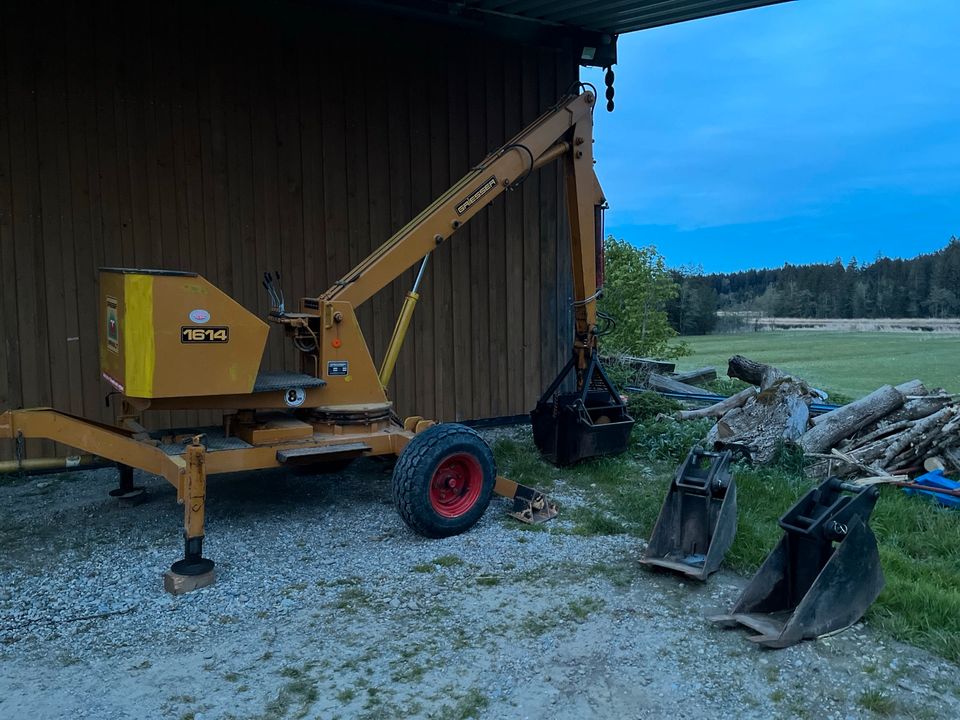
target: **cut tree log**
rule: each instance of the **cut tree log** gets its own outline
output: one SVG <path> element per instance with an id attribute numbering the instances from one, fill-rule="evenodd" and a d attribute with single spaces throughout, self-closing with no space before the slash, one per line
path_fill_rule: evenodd
<path id="1" fill-rule="evenodd" d="M 680 382 L 668 377 L 651 372 L 647 379 L 647 384 L 651 389 L 676 393 L 691 394 L 703 394 L 703 389 Z"/>
<path id="2" fill-rule="evenodd" d="M 735 355 L 729 359 L 727 373 L 729 377 L 740 379 L 764 389 L 773 384 L 777 380 L 788 375 L 775 367 L 751 360 L 741 355 Z"/>
<path id="3" fill-rule="evenodd" d="M 704 367 L 698 369 L 674 374 L 671 379 L 681 382 L 696 385 L 712 381 L 717 379 L 717 375 L 716 368 L 712 367 Z"/>
<path id="4" fill-rule="evenodd" d="M 960 472 L 960 445 L 956 445 L 942 449 L 941 453 L 956 471 Z"/>
<path id="5" fill-rule="evenodd" d="M 894 459 L 913 444 L 924 439 L 925 434 L 950 420 L 955 409 L 951 406 L 942 409 L 932 415 L 917 422 L 909 429 L 901 433 L 887 448 L 880 459 L 880 463 L 885 467 L 889 466 Z"/>
<path id="6" fill-rule="evenodd" d="M 920 379 L 914 379 L 895 386 L 898 391 L 905 396 L 905 399 L 909 399 L 916 396 L 926 396 L 928 393 L 926 388 Z"/>
<path id="7" fill-rule="evenodd" d="M 720 417 L 734 408 L 741 407 L 747 402 L 758 394 L 758 388 L 751 386 L 738 393 L 708 407 L 691 410 L 683 410 L 675 413 L 675 419 L 680 420 L 689 420 L 710 417 Z"/>
<path id="8" fill-rule="evenodd" d="M 951 398 L 947 395 L 930 395 L 907 400 L 903 407 L 890 415 L 886 419 L 892 422 L 904 420 L 917 420 L 928 416 L 950 404 Z"/>
<path id="9" fill-rule="evenodd" d="M 902 406 L 905 400 L 904 395 L 892 386 L 886 385 L 861 399 L 843 406 L 820 417 L 820 422 L 803 434 L 798 442 L 805 453 L 820 453 L 832 448 L 845 438 L 875 422 Z"/>
<path id="10" fill-rule="evenodd" d="M 771 461 L 784 441 L 796 442 L 806 428 L 809 416 L 810 391 L 806 383 L 785 376 L 768 388 L 759 392 L 741 407 L 736 407 L 726 412 L 708 434 L 706 441 L 717 449 L 734 449 L 748 453 L 752 461 L 763 464 Z"/>
<path id="11" fill-rule="evenodd" d="M 910 402 L 922 402 L 926 399 L 919 396 L 926 394 L 926 389 L 920 380 L 915 379 L 896 386 L 894 387 L 900 394 L 904 396 L 904 405 L 893 414 L 887 416 L 883 419 L 892 422 L 907 419 L 912 419 L 900 415 Z M 812 425 L 820 425 L 830 413 L 826 413 L 812 419 Z M 932 408 L 929 413 L 923 413 L 917 416 L 922 417 L 933 412 Z M 914 400 L 907 399 L 914 396 Z"/>

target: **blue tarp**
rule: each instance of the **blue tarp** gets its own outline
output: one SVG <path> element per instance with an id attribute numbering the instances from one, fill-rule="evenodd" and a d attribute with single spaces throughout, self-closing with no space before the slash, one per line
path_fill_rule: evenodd
<path id="1" fill-rule="evenodd" d="M 953 490 L 960 489 L 960 482 L 954 481 L 944 477 L 942 470 L 936 470 L 917 477 L 914 482 L 928 487 L 940 489 Z M 932 497 L 938 503 L 946 507 L 955 508 L 960 508 L 960 497 L 939 494 L 935 492 L 905 488 L 905 492 L 909 494 L 918 494 Z"/>

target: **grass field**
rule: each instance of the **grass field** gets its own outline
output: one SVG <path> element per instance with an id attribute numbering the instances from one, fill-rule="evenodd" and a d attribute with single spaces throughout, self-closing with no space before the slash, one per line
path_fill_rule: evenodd
<path id="1" fill-rule="evenodd" d="M 685 422 L 657 418 L 657 412 L 673 410 L 678 406 L 649 392 L 631 396 L 631 408 L 638 419 L 629 451 L 621 456 L 585 462 L 572 469 L 556 469 L 542 460 L 530 440 L 503 439 L 493 444 L 499 471 L 515 480 L 549 491 L 560 477 L 581 489 L 588 501 L 586 507 L 560 510 L 563 516 L 575 522 L 571 530 L 552 524 L 526 527 L 532 531 L 586 535 L 626 534 L 648 539 L 674 470 L 691 446 L 699 442 L 711 424 L 709 420 Z M 954 662 L 960 662 L 960 512 L 942 508 L 923 498 L 908 496 L 895 488 L 885 488 L 870 521 L 877 538 L 887 585 L 866 616 L 867 623 L 901 640 L 934 652 Z M 741 462 L 734 467 L 738 488 L 738 528 L 735 541 L 725 560 L 725 566 L 750 577 L 781 537 L 778 517 L 815 483 L 804 477 L 798 456 L 786 454 L 778 465 L 755 468 Z"/>
<path id="2" fill-rule="evenodd" d="M 802 376 L 843 402 L 865 394 L 886 383 L 894 384 L 918 377 L 929 387 L 943 386 L 952 392 L 960 392 L 960 335 L 786 331 L 684 338 L 695 353 L 680 360 L 679 370 L 714 364 L 724 378 L 727 358 L 738 353 Z M 865 620 L 896 638 L 931 650 L 955 662 L 960 662 L 960 511 L 941 508 L 923 498 L 911 497 L 894 488 L 884 488 L 870 523 L 878 538 L 887 585 Z M 651 393 L 631 395 L 631 411 L 638 420 L 628 454 L 580 464 L 575 472 L 561 472 L 543 462 L 530 442 L 507 440 L 496 443 L 495 450 L 501 472 L 521 482 L 548 488 L 561 476 L 581 488 L 592 500 L 587 508 L 571 510 L 575 534 L 628 534 L 648 539 L 674 469 L 691 447 L 703 438 L 712 421 L 677 422 L 659 415 L 680 406 Z M 781 537 L 777 518 L 815 483 L 804 477 L 802 457 L 786 451 L 777 466 L 753 467 L 741 462 L 736 465 L 739 513 L 737 537 L 725 565 L 744 574 L 752 574 Z M 719 390 L 732 383 L 721 381 L 714 388 Z"/>
<path id="3" fill-rule="evenodd" d="M 929 388 L 943 387 L 952 392 L 960 392 L 960 335 L 952 334 L 861 332 L 847 333 L 820 331 L 780 331 L 688 337 L 683 338 L 695 354 L 680 359 L 677 369 L 691 369 L 708 365 L 716 365 L 719 375 L 724 376 L 729 356 L 740 354 L 755 360 L 773 365 L 800 376 L 819 387 L 853 397 L 865 395 L 885 383 L 896 384 L 915 378 L 921 379 Z"/>

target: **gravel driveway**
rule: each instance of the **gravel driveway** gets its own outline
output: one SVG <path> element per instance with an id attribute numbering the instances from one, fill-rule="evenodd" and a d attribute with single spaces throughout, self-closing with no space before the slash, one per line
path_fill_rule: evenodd
<path id="1" fill-rule="evenodd" d="M 728 607 L 746 580 L 723 572 L 701 586 L 641 570 L 635 562 L 642 548 L 629 536 L 578 536 L 561 517 L 543 529 L 529 529 L 504 516 L 504 501 L 496 499 L 480 524 L 464 536 L 425 541 L 408 531 L 389 503 L 390 466 L 364 459 L 342 473 L 307 477 L 274 472 L 210 479 L 206 552 L 218 565 L 216 585 L 179 598 L 163 593 L 159 576 L 180 551 L 180 510 L 173 489 L 157 478 L 138 478 L 151 489 L 150 503 L 123 509 L 107 496 L 115 477 L 109 470 L 9 481 L 0 488 L 0 718 L 173 718 L 178 720 L 224 718 L 735 718 L 960 717 L 957 667 L 859 626 L 840 635 L 778 651 L 756 649 L 740 631 L 716 629 L 703 619 L 708 612 Z M 560 484 L 559 499 L 569 506 L 588 502 L 573 487 Z"/>

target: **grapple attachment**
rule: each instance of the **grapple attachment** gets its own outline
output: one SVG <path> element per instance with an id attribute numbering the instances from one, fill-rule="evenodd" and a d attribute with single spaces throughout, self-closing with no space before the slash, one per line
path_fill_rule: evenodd
<path id="1" fill-rule="evenodd" d="M 731 452 L 707 452 L 700 448 L 693 448 L 677 471 L 660 512 L 651 539 L 640 563 L 672 570 L 702 581 L 718 569 L 735 536 L 737 522 L 736 485 L 729 469 Z"/>
<path id="2" fill-rule="evenodd" d="M 867 522 L 879 495 L 879 488 L 855 486 L 832 477 L 809 492 L 782 516 L 779 523 L 785 534 L 744 591 L 729 614 L 710 619 L 730 627 L 741 624 L 759 633 L 749 639 L 767 647 L 780 648 L 847 628 L 859 620 L 883 589 L 884 581 L 876 539 Z"/>
<path id="3" fill-rule="evenodd" d="M 558 391 L 563 382 L 575 368 L 575 359 L 571 359 L 540 399 L 531 414 L 534 441 L 540 451 L 549 461 L 558 466 L 570 465 L 591 457 L 623 453 L 627 448 L 630 434 L 635 421 L 628 413 L 625 403 L 607 376 L 594 353 L 587 368 L 577 383 L 578 391 L 566 392 Z"/>

